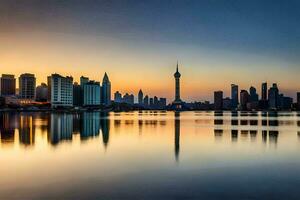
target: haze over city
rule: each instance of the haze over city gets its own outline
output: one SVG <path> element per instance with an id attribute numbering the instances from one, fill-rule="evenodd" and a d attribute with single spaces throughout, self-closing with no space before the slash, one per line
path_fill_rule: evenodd
<path id="1" fill-rule="evenodd" d="M 213 91 L 221 89 L 225 91 L 225 96 L 230 96 L 230 83 L 238 84 L 240 88 L 248 89 L 252 85 L 259 89 L 261 83 L 266 81 L 270 84 L 277 81 L 281 91 L 286 94 L 295 98 L 296 93 L 300 87 L 300 83 L 297 77 L 300 71 L 299 65 L 300 39 L 300 28 L 298 23 L 300 19 L 300 1 L 217 1 L 190 1 L 186 2 L 174 1 L 85 1 L 84 5 L 81 1 L 39 1 L 31 0 L 26 1 L 14 0 L 0 2 L 0 63 L 1 73 L 13 73 L 17 76 L 25 72 L 34 73 L 37 78 L 37 84 L 47 81 L 46 77 L 54 72 L 66 75 L 72 75 L 77 82 L 82 74 L 96 80 L 101 80 L 104 72 L 107 71 L 112 81 L 112 91 L 129 92 L 137 93 L 141 87 L 147 94 L 163 96 L 173 100 L 174 85 L 172 75 L 178 59 L 182 76 L 182 99 L 188 101 L 213 99 Z"/>

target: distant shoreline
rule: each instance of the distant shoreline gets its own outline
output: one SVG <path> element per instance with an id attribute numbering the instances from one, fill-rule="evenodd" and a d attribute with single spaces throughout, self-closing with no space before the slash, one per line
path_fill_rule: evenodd
<path id="1" fill-rule="evenodd" d="M 33 109 L 15 108 L 17 109 L 9 108 L 2 108 L 1 107 L 0 112 L 44 112 L 63 113 L 72 113 L 91 112 L 128 112 L 141 111 L 160 112 L 174 111 L 175 112 L 186 112 L 190 111 L 195 112 L 199 111 L 208 112 L 243 112 L 247 113 L 256 112 L 300 112 L 297 110 L 251 110 L 253 111 L 247 110 L 179 110 L 159 109 L 140 109 L 124 110 L 104 109 L 83 108 L 82 109 L 66 108 L 56 109 L 52 108 L 38 109 Z"/>

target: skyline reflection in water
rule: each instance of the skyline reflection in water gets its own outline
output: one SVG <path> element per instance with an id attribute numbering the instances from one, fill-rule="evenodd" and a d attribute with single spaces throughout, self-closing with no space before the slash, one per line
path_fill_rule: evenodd
<path id="1" fill-rule="evenodd" d="M 0 182 L 0 197 L 5 198 L 65 198 L 80 197 L 84 199 L 95 198 L 105 194 L 108 199 L 122 197 L 130 198 L 134 197 L 147 198 L 169 198 L 173 196 L 216 198 L 222 197 L 210 192 L 213 185 L 219 185 L 220 195 L 225 193 L 227 197 L 249 197 L 252 193 L 243 187 L 250 183 L 257 184 L 258 195 L 270 192 L 279 187 L 287 180 L 294 184 L 300 183 L 300 161 L 298 157 L 300 148 L 300 113 L 293 112 L 164 112 L 144 111 L 144 112 L 105 113 L 99 112 L 84 112 L 75 114 L 65 113 L 0 113 L 0 140 L 1 164 L 0 169 L 4 174 Z M 241 187 L 241 191 L 235 194 L 228 187 Z M 270 182 L 268 187 L 260 188 L 261 181 Z M 286 195 L 284 190 L 277 190 L 274 195 Z M 182 185 L 192 191 L 175 190 Z M 297 187 L 289 185 L 288 191 Z M 267 170 L 263 175 L 261 170 Z M 229 181 L 224 184 L 223 179 Z M 242 179 L 246 183 L 239 183 Z M 229 193 L 224 192 L 227 187 Z"/>

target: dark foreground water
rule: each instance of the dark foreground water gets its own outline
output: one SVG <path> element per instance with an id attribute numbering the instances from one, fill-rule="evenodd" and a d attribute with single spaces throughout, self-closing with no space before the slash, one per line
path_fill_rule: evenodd
<path id="1" fill-rule="evenodd" d="M 146 112 L 112 113 L 87 112 L 80 114 L 29 113 L 0 113 L 0 130 L 1 134 L 0 153 L 0 199 L 185 199 L 300 199 L 300 113 L 291 112 L 287 113 L 244 113 L 184 112 L 180 113 L 168 112 Z"/>

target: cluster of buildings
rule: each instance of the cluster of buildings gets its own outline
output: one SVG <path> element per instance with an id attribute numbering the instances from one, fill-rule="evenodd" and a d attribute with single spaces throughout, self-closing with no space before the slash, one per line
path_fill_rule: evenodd
<path id="1" fill-rule="evenodd" d="M 261 90 L 261 96 L 259 97 L 256 88 L 252 86 L 247 90 L 239 90 L 239 86 L 235 84 L 231 84 L 231 97 L 224 97 L 223 91 L 214 91 L 214 103 L 210 104 L 208 101 L 202 102 L 187 103 L 181 100 L 180 93 L 180 79 L 181 75 L 179 71 L 177 62 L 176 72 L 174 73 L 175 85 L 175 93 L 173 102 L 167 106 L 166 98 L 151 97 L 145 94 L 140 89 L 137 95 L 137 102 L 135 102 L 135 98 L 133 94 L 128 94 L 122 95 L 118 90 L 114 94 L 114 102 L 111 98 L 111 83 L 106 72 L 102 80 L 102 86 L 99 81 L 89 80 L 89 77 L 80 76 L 80 83 L 73 83 L 73 79 L 70 75 L 65 77 L 58 74 L 53 74 L 48 77 L 47 85 L 44 83 L 36 87 L 36 79 L 34 74 L 25 73 L 20 75 L 19 80 L 19 89 L 17 93 L 16 88 L 16 79 L 14 75 L 2 74 L 0 81 L 0 106 L 5 104 L 24 105 L 35 103 L 42 103 L 51 104 L 51 108 L 68 107 L 91 107 L 110 106 L 113 101 L 115 105 L 121 105 L 125 104 L 131 108 L 144 109 L 190 110 L 296 110 L 300 110 L 300 91 L 297 95 L 297 103 L 293 103 L 293 99 L 280 93 L 277 84 L 273 83 L 269 89 L 267 83 L 262 83 Z"/>
<path id="2" fill-rule="evenodd" d="M 23 106 L 28 105 L 51 104 L 51 107 L 55 108 L 64 107 L 74 107 L 78 106 L 82 107 L 89 106 L 98 106 L 102 105 L 107 106 L 111 105 L 111 82 L 110 82 L 107 74 L 105 72 L 101 86 L 99 82 L 90 80 L 86 77 L 80 77 L 80 86 L 77 82 L 73 83 L 73 77 L 69 76 L 64 77 L 58 74 L 53 74 L 47 77 L 47 84 L 43 83 L 36 87 L 36 79 L 34 74 L 25 73 L 20 75 L 19 80 L 19 90 L 16 89 L 16 79 L 14 75 L 2 74 L 0 81 L 0 106 L 7 105 Z"/>
<path id="3" fill-rule="evenodd" d="M 261 95 L 260 99 L 255 87 L 251 86 L 248 91 L 246 90 L 239 90 L 238 85 L 234 84 L 231 85 L 231 98 L 229 97 L 223 98 L 223 91 L 214 91 L 214 109 L 217 110 L 283 110 L 300 109 L 300 93 L 297 93 L 297 103 L 293 105 L 293 98 L 286 96 L 278 91 L 279 89 L 276 83 L 273 83 L 269 90 L 266 82 L 262 83 L 261 90 Z"/>
<path id="4" fill-rule="evenodd" d="M 167 105 L 166 98 L 159 98 L 156 96 L 152 97 L 154 98 L 147 96 L 149 95 L 144 95 L 143 91 L 140 89 L 137 96 L 137 103 L 135 103 L 135 99 L 134 94 L 130 94 L 126 93 L 123 97 L 122 95 L 119 91 L 115 92 L 114 97 L 115 104 L 116 103 L 125 103 L 131 105 L 135 105 L 139 107 L 139 108 L 148 109 L 162 109 L 166 108 Z"/>
<path id="5" fill-rule="evenodd" d="M 164 109 L 166 106 L 166 98 L 159 98 L 155 96 L 153 98 L 143 94 L 142 90 L 139 91 L 138 96 L 138 101 L 136 102 L 133 94 L 126 93 L 123 97 L 117 90 L 114 95 L 114 101 L 111 99 L 111 83 L 107 74 L 105 73 L 102 80 L 102 84 L 94 80 L 90 80 L 88 77 L 80 76 L 80 83 L 73 82 L 73 77 L 69 76 L 63 76 L 59 74 L 53 74 L 47 77 L 47 85 L 46 83 L 36 86 L 36 78 L 34 74 L 25 73 L 20 75 L 19 80 L 19 89 L 16 89 L 16 79 L 14 75 L 2 74 L 0 81 L 0 106 L 8 105 L 13 106 L 42 105 L 51 105 L 52 108 L 85 107 L 92 108 L 97 108 L 101 106 L 107 107 L 112 105 L 113 102 L 117 104 L 126 104 L 129 106 L 133 106 L 145 109 Z"/>

